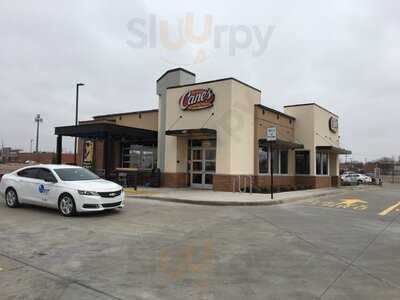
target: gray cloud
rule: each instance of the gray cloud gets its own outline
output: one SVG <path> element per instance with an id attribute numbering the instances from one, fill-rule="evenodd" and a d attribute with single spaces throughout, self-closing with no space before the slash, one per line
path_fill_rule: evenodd
<path id="1" fill-rule="evenodd" d="M 55 150 L 54 126 L 72 124 L 74 120 L 75 83 L 79 81 L 87 84 L 81 91 L 80 120 L 89 119 L 92 115 L 157 107 L 155 80 L 167 69 L 192 62 L 197 49 L 190 46 L 175 54 L 167 51 L 163 47 L 135 49 L 126 44 L 133 37 L 126 26 L 133 17 L 147 19 L 151 13 L 174 24 L 188 12 L 194 13 L 197 27 L 201 27 L 204 15 L 211 14 L 215 25 L 234 25 L 257 26 L 264 31 L 271 25 L 275 27 L 266 52 L 260 56 L 252 56 L 252 48 L 237 51 L 235 56 L 229 56 L 227 40 L 223 40 L 221 49 L 205 48 L 208 57 L 204 62 L 186 67 L 196 73 L 199 81 L 232 76 L 262 89 L 263 104 L 278 109 L 287 104 L 315 101 L 340 115 L 342 144 L 353 150 L 355 159 L 376 158 L 382 155 L 399 155 L 400 142 L 394 135 L 400 110 L 398 76 L 400 69 L 398 30 L 400 9 L 398 1 L 255 1 L 233 1 L 227 2 L 205 1 L 195 3 L 176 1 L 120 1 L 112 5 L 105 1 L 69 1 L 63 2 L 45 1 L 35 2 L 2 0 L 0 4 L 0 117 L 2 121 L 0 137 L 6 145 L 29 149 L 29 140 L 35 136 L 33 117 L 40 112 L 44 119 L 41 129 L 41 150 Z M 66 143 L 66 147 L 71 150 L 72 143 Z M 168 63 L 165 56 L 175 63 Z"/>

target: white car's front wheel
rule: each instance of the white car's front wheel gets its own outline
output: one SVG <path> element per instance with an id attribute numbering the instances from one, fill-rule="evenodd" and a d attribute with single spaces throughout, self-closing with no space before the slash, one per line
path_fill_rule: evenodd
<path id="1" fill-rule="evenodd" d="M 5 198 L 6 202 L 6 205 L 11 208 L 15 208 L 19 206 L 18 196 L 16 192 L 13 188 L 9 188 L 6 192 Z"/>
<path id="2" fill-rule="evenodd" d="M 71 195 L 65 194 L 60 198 L 59 203 L 59 210 L 62 215 L 67 217 L 75 215 L 76 211 L 75 202 Z"/>

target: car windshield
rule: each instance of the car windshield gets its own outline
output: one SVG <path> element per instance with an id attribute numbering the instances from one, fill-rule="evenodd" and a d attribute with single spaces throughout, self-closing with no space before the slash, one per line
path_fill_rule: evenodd
<path id="1" fill-rule="evenodd" d="M 61 180 L 66 181 L 77 181 L 90 180 L 94 180 L 99 179 L 99 177 L 90 171 L 84 168 L 63 168 L 61 169 L 56 169 L 54 170 L 60 178 Z"/>

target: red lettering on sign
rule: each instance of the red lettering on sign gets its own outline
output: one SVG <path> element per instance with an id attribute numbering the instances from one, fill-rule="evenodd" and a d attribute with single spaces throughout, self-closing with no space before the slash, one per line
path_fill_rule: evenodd
<path id="1" fill-rule="evenodd" d="M 198 110 L 210 107 L 212 107 L 215 99 L 215 95 L 213 91 L 209 88 L 207 89 L 197 89 L 186 92 L 179 100 L 179 104 L 182 110 Z"/>

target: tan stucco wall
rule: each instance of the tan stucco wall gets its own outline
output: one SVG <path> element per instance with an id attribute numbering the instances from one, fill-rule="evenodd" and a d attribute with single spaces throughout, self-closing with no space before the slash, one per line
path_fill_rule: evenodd
<path id="1" fill-rule="evenodd" d="M 215 129 L 217 133 L 216 174 L 254 174 L 254 105 L 260 103 L 260 92 L 231 79 L 221 81 L 169 89 L 167 90 L 166 121 L 166 130 L 189 129 L 197 129 L 202 128 Z M 182 111 L 179 105 L 179 99 L 186 91 L 197 88 L 211 88 L 215 95 L 215 101 L 213 107 L 201 110 L 193 111 Z M 165 172 L 177 172 L 182 169 L 181 166 L 186 168 L 186 159 L 187 153 L 177 149 L 177 138 L 173 136 L 166 136 L 166 149 Z M 184 162 L 178 165 L 177 161 Z"/>
<path id="2" fill-rule="evenodd" d="M 314 130 L 315 132 L 315 140 L 316 146 L 339 146 L 339 128 L 337 132 L 333 133 L 329 128 L 329 120 L 332 116 L 338 119 L 338 117 L 331 113 L 317 106 L 314 106 L 315 126 Z"/>
<path id="3" fill-rule="evenodd" d="M 232 81 L 232 96 L 230 121 L 231 123 L 229 138 L 230 136 L 231 168 L 229 174 L 239 174 L 254 175 L 254 155 L 255 151 L 254 134 L 255 127 L 254 112 L 255 104 L 260 104 L 262 94 L 235 81 Z"/>
<path id="4" fill-rule="evenodd" d="M 90 121 L 91 123 L 95 122 L 104 121 L 109 121 L 115 124 L 123 126 L 139 128 L 152 130 L 157 131 L 158 129 L 158 111 L 144 111 L 142 112 L 137 112 L 112 116 L 99 117 L 92 121 Z"/>
<path id="5" fill-rule="evenodd" d="M 318 106 L 314 106 L 315 126 L 314 130 L 315 132 L 315 146 L 331 146 L 340 147 L 340 139 L 339 135 L 340 123 L 339 128 L 336 133 L 331 131 L 329 128 L 329 121 L 331 117 L 339 119 L 336 115 Z M 334 153 L 329 153 L 329 176 L 339 176 L 339 162 L 338 155 Z"/>
<path id="6" fill-rule="evenodd" d="M 285 113 L 286 113 L 296 118 L 295 125 L 295 138 L 297 142 L 304 144 L 304 150 L 310 150 L 310 175 L 315 176 L 316 174 L 316 146 L 333 146 L 340 147 L 339 134 L 339 130 L 336 134 L 329 130 L 329 119 L 332 117 L 338 118 L 337 116 L 317 105 L 302 105 L 300 106 L 293 106 L 285 107 Z M 336 154 L 329 153 L 329 175 L 334 176 L 339 176 L 338 157 Z"/>
<path id="7" fill-rule="evenodd" d="M 166 126 L 167 88 L 169 87 L 178 86 L 186 84 L 191 84 L 195 83 L 195 74 L 191 73 L 186 70 L 178 68 L 179 69 L 171 70 L 167 71 L 163 76 L 158 79 L 156 83 L 157 90 L 157 94 L 159 97 L 159 105 L 158 126 L 158 167 L 160 168 L 161 172 L 165 172 L 165 146 L 167 137 L 165 135 Z"/>

